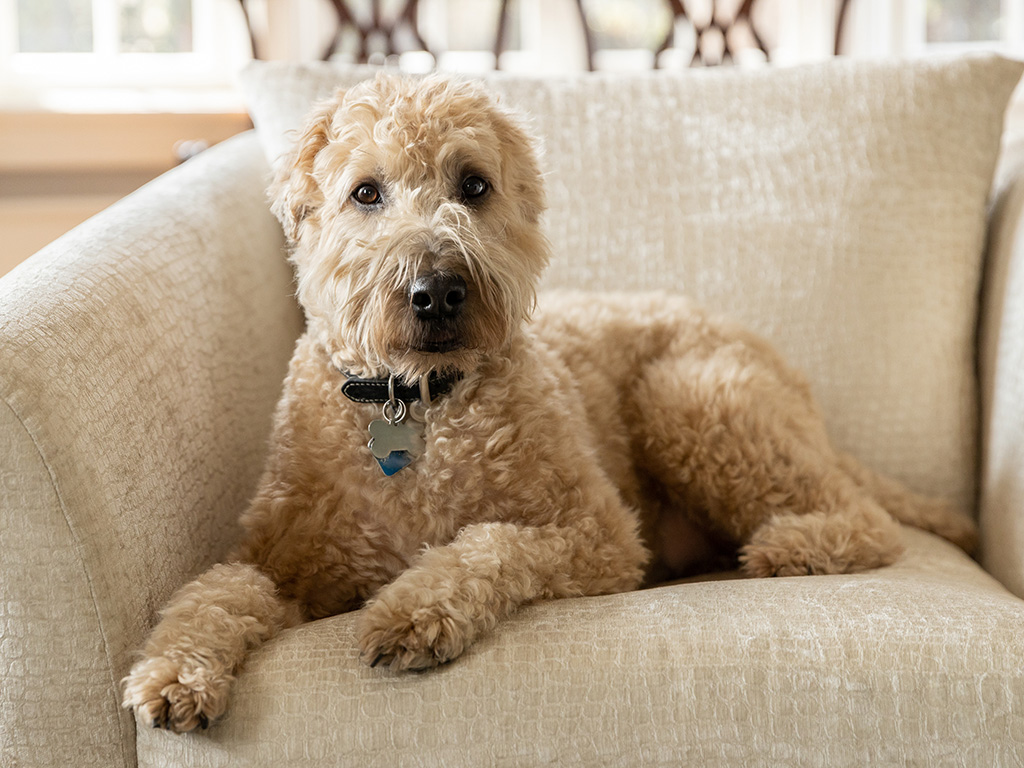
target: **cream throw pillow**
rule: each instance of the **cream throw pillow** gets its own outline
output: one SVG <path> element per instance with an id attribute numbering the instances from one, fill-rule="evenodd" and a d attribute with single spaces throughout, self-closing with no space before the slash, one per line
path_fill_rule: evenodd
<path id="1" fill-rule="evenodd" d="M 841 60 L 801 68 L 527 78 L 494 75 L 486 82 L 505 102 L 527 114 L 544 144 L 550 208 L 545 221 L 555 254 L 544 285 L 594 289 L 667 290 L 685 293 L 762 331 L 810 377 L 837 445 L 920 490 L 948 497 L 967 511 L 973 507 L 977 421 L 974 338 L 988 198 L 1008 99 L 1021 74 L 1022 65 L 988 55 L 909 62 L 860 62 Z M 246 71 L 243 85 L 269 161 L 278 158 L 312 102 L 369 74 L 325 65 L 261 64 Z"/>

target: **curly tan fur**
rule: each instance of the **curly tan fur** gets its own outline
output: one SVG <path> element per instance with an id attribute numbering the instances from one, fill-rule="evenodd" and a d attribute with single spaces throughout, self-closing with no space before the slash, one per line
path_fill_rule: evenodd
<path id="1" fill-rule="evenodd" d="M 563 294 L 546 297 L 531 324 L 537 282 L 549 255 L 539 224 L 544 197 L 534 144 L 513 117 L 476 86 L 434 78 L 418 81 L 381 77 L 319 105 L 272 186 L 273 207 L 289 236 L 308 328 L 296 348 L 275 420 L 271 453 L 257 494 L 242 519 L 245 534 L 227 565 L 218 565 L 175 594 L 125 683 L 124 701 L 144 724 L 182 732 L 206 725 L 225 711 L 230 684 L 249 650 L 285 627 L 365 606 L 357 624 L 362 658 L 398 669 L 421 669 L 454 659 L 519 606 L 532 600 L 633 590 L 643 582 L 700 568 L 715 547 L 733 553 L 750 576 L 843 573 L 891 564 L 902 551 L 898 520 L 934 531 L 968 548 L 974 544 L 973 525 L 938 502 L 915 495 L 832 449 L 807 383 L 757 336 L 668 295 Z M 461 373 L 452 391 L 419 412 L 425 448 L 409 467 L 385 477 L 367 448 L 368 426 L 381 407 L 349 401 L 339 390 L 347 375 L 401 375 L 411 381 L 434 370 Z M 425 274 L 457 275 L 467 286 L 456 319 L 426 322 L 413 311 L 410 285 Z M 469 200 L 460 187 L 470 176 L 486 180 L 487 193 Z M 355 202 L 353 192 L 369 182 L 381 195 L 371 206 Z"/>

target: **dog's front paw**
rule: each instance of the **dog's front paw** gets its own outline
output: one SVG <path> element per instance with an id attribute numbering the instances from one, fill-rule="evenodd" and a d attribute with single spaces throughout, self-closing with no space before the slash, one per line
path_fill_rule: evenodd
<path id="1" fill-rule="evenodd" d="M 220 675 L 205 667 L 186 668 L 166 657 L 158 656 L 144 659 L 136 664 L 124 681 L 123 706 L 134 710 L 141 725 L 183 733 L 199 727 L 204 729 L 226 709 L 228 689 L 231 681 L 230 676 Z"/>
<path id="2" fill-rule="evenodd" d="M 357 629 L 358 642 L 363 660 L 373 666 L 383 663 L 395 670 L 416 670 L 430 668 L 454 659 L 462 653 L 472 640 L 471 626 L 464 619 L 461 623 L 453 617 L 449 606 L 427 602 L 422 596 L 416 601 L 411 591 L 395 590 L 393 585 L 367 606 L 360 617 Z"/>

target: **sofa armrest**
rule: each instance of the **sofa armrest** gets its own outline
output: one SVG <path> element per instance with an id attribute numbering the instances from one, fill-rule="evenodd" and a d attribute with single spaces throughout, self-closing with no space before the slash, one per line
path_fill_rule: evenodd
<path id="1" fill-rule="evenodd" d="M 267 167 L 253 133 L 224 143 L 160 178 L 68 234 L 0 280 L 0 636 L 0 663 L 6 673 L 0 691 L 0 763 L 7 765 L 135 765 L 134 720 L 120 708 L 119 682 L 161 605 L 176 588 L 223 554 L 235 536 L 235 521 L 259 479 L 274 406 L 302 318 L 293 297 L 292 273 L 284 258 L 282 235 L 264 200 Z"/>
<path id="2" fill-rule="evenodd" d="M 979 370 L 981 390 L 981 462 L 979 520 L 982 532 L 982 563 L 988 570 L 1017 595 L 1024 597 L 1024 152 L 1006 145 L 996 194 L 990 217 L 987 259 L 981 298 L 979 338 Z"/>

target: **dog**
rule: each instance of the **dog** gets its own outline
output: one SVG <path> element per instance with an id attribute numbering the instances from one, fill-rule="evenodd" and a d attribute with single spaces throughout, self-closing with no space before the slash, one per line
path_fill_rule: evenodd
<path id="1" fill-rule="evenodd" d="M 456 658 L 519 606 L 532 601 L 619 592 L 704 567 L 715 552 L 727 552 L 749 577 L 847 573 L 889 565 L 902 553 L 900 523 L 924 527 L 970 550 L 975 541 L 974 524 L 942 503 L 911 492 L 832 448 L 808 383 L 757 335 L 669 294 L 554 294 L 537 303 L 537 286 L 550 254 L 540 223 L 546 200 L 536 145 L 520 119 L 476 84 L 434 76 L 419 80 L 383 75 L 319 104 L 270 186 L 271 205 L 286 233 L 308 327 L 296 347 L 275 417 L 270 454 L 255 497 L 241 519 L 244 535 L 230 557 L 175 593 L 124 684 L 124 702 L 143 724 L 182 732 L 206 726 L 225 711 L 231 682 L 249 651 L 285 628 L 362 607 L 356 629 L 362 660 L 400 670 L 426 669 Z"/>

